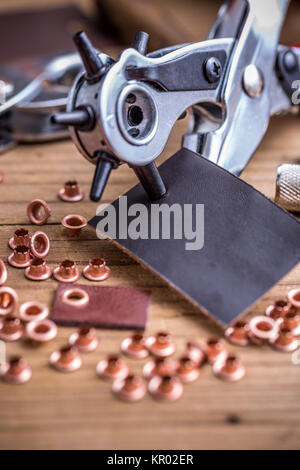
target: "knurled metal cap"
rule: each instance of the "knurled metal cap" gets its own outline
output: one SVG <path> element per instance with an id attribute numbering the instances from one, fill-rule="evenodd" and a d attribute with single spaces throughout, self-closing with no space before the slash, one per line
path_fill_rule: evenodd
<path id="1" fill-rule="evenodd" d="M 292 212 L 300 212 L 300 165 L 296 164 L 283 164 L 278 167 L 277 171 L 276 186 L 275 202 L 281 206 L 285 209 Z"/>

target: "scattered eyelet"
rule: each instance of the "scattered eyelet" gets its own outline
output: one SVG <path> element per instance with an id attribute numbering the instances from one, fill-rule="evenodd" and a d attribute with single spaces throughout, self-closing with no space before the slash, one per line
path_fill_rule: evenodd
<path id="1" fill-rule="evenodd" d="M 74 307 L 81 307 L 79 308 L 86 306 L 89 302 L 89 296 L 87 292 L 82 289 L 73 287 L 69 289 L 65 290 L 62 295 L 62 302 L 68 305 L 70 305 Z"/>
<path id="2" fill-rule="evenodd" d="M 290 303 L 295 307 L 299 309 L 300 309 L 300 289 L 294 289 L 290 291 L 289 291 L 287 295 L 287 297 Z"/>
<path id="3" fill-rule="evenodd" d="M 10 384 L 23 384 L 27 382 L 31 379 L 32 375 L 32 369 L 28 364 L 26 360 L 18 356 L 14 356 L 6 363 L 4 365 L 1 369 L 1 376 L 4 381 Z"/>
<path id="4" fill-rule="evenodd" d="M 249 345 L 250 340 L 248 335 L 249 331 L 249 326 L 247 322 L 243 321 L 238 321 L 229 327 L 225 330 L 225 336 L 228 341 L 233 344 L 239 346 L 245 346 Z"/>
<path id="5" fill-rule="evenodd" d="M 291 307 L 291 304 L 285 300 L 277 300 L 274 304 L 267 307 L 265 311 L 265 315 L 275 320 L 282 318 L 286 315 L 285 314 L 289 312 Z"/>
<path id="6" fill-rule="evenodd" d="M 207 359 L 210 364 L 213 364 L 218 361 L 225 361 L 225 360 L 228 355 L 228 353 L 222 341 L 216 338 L 212 338 L 207 341 L 205 348 L 205 352 Z"/>
<path id="7" fill-rule="evenodd" d="M 68 345 L 63 347 L 58 351 L 53 352 L 50 357 L 50 365 L 60 372 L 73 372 L 79 369 L 82 365 L 82 360 L 78 351 L 76 347 Z"/>
<path id="8" fill-rule="evenodd" d="M 170 334 L 166 332 L 158 332 L 155 336 L 151 336 L 147 338 L 146 342 L 146 346 L 151 354 L 157 357 L 168 357 L 174 354 L 176 347 L 172 339 Z"/>
<path id="9" fill-rule="evenodd" d="M 89 265 L 87 265 L 83 270 L 83 276 L 89 280 L 96 281 L 103 281 L 107 279 L 110 275 L 110 269 L 106 264 L 105 260 L 101 258 L 94 258 L 89 261 Z"/>
<path id="10" fill-rule="evenodd" d="M 14 311 L 18 302 L 18 296 L 15 290 L 11 288 L 6 286 L 2 286 L 1 288 L 0 286 L 0 317 L 8 315 Z"/>
<path id="11" fill-rule="evenodd" d="M 30 242 L 30 247 L 32 255 L 36 258 L 41 259 L 45 259 L 47 256 L 49 252 L 50 248 L 50 241 L 48 237 L 45 233 L 41 231 L 36 231 L 32 236 Z"/>
<path id="12" fill-rule="evenodd" d="M 188 341 L 186 347 L 186 351 L 185 355 L 189 357 L 192 361 L 196 363 L 200 366 L 205 362 L 206 358 L 205 354 L 200 344 L 197 343 L 193 341 Z"/>
<path id="13" fill-rule="evenodd" d="M 235 382 L 241 380 L 245 375 L 245 368 L 242 363 L 237 357 L 233 356 L 228 356 L 224 362 L 217 361 L 213 366 L 213 371 L 216 376 L 226 381 Z"/>
<path id="14" fill-rule="evenodd" d="M 84 197 L 84 194 L 76 180 L 72 180 L 74 181 L 67 181 L 64 185 L 64 187 L 60 189 L 58 194 L 61 200 L 65 201 L 66 202 L 77 202 L 81 201 Z"/>
<path id="15" fill-rule="evenodd" d="M 191 358 L 187 356 L 182 356 L 177 363 L 176 370 L 176 374 L 180 379 L 183 383 L 190 383 L 195 381 L 199 378 L 200 374 L 200 369 L 197 363 L 191 360 Z"/>
<path id="16" fill-rule="evenodd" d="M 29 247 L 28 247 L 24 245 L 20 245 L 15 248 L 12 254 L 8 256 L 8 261 L 11 266 L 22 269 L 27 267 L 30 265 L 31 259 Z"/>
<path id="17" fill-rule="evenodd" d="M 7 270 L 4 262 L 0 258 L 0 286 L 2 286 L 7 280 Z"/>
<path id="18" fill-rule="evenodd" d="M 252 342 L 258 342 L 258 343 L 267 341 L 271 340 L 277 336 L 278 330 L 278 325 L 276 321 L 269 317 L 265 316 L 255 316 L 250 320 L 249 325 L 249 336 Z"/>
<path id="19" fill-rule="evenodd" d="M 146 363 L 143 368 L 143 376 L 147 379 L 149 379 L 156 375 L 160 376 L 164 376 L 166 375 L 170 376 L 175 374 L 176 363 L 172 360 L 165 358 L 153 358 L 146 362 Z"/>
<path id="20" fill-rule="evenodd" d="M 11 342 L 18 341 L 23 335 L 23 328 L 21 322 L 19 318 L 7 316 L 2 321 L 0 325 L 0 340 L 7 342 Z"/>
<path id="21" fill-rule="evenodd" d="M 44 200 L 39 199 L 35 199 L 31 201 L 27 207 L 27 214 L 29 219 L 33 224 L 38 225 L 42 225 L 46 223 L 51 214 L 51 210 L 50 208 Z"/>
<path id="22" fill-rule="evenodd" d="M 291 311 L 285 315 L 284 319 L 282 324 L 290 329 L 294 335 L 295 336 L 296 336 L 300 335 L 300 314 L 299 314 L 296 309 L 295 311 Z"/>
<path id="23" fill-rule="evenodd" d="M 57 327 L 55 323 L 48 319 L 40 321 L 32 321 L 26 324 L 26 333 L 29 339 L 37 343 L 45 343 L 49 342 L 55 338 L 57 334 Z"/>
<path id="24" fill-rule="evenodd" d="M 99 344 L 99 341 L 96 335 L 96 332 L 94 328 L 86 327 L 81 327 L 78 331 L 72 334 L 69 339 L 69 344 L 77 347 L 80 352 L 86 353 L 95 351 Z"/>
<path id="25" fill-rule="evenodd" d="M 49 313 L 49 311 L 48 307 L 44 304 L 40 302 L 36 301 L 30 301 L 23 303 L 20 307 L 19 312 L 19 316 L 22 321 L 27 323 L 33 321 L 40 321 L 44 320 L 48 317 Z"/>
<path id="26" fill-rule="evenodd" d="M 41 281 L 49 279 L 51 277 L 52 271 L 50 267 L 46 264 L 45 260 L 36 258 L 32 260 L 30 264 L 25 270 L 25 277 L 29 279 L 30 280 L 37 281 Z"/>
<path id="27" fill-rule="evenodd" d="M 121 344 L 121 348 L 122 352 L 126 355 L 134 358 L 141 359 L 145 358 L 149 355 L 149 351 L 146 347 L 146 343 L 145 338 L 142 334 L 135 334 L 130 337 L 124 339 Z"/>
<path id="28" fill-rule="evenodd" d="M 139 401 L 145 396 L 146 392 L 146 386 L 144 381 L 141 377 L 134 375 L 129 375 L 123 379 L 119 379 L 114 381 L 112 386 L 112 390 L 115 395 L 122 400 L 129 402 L 134 402 Z"/>
<path id="29" fill-rule="evenodd" d="M 270 343 L 273 347 L 279 351 L 284 352 L 292 352 L 298 349 L 299 345 L 299 343 L 298 339 L 294 336 L 293 331 L 284 321 L 279 327 L 279 329 L 278 336 L 274 339 L 270 341 Z"/>
<path id="30" fill-rule="evenodd" d="M 183 386 L 181 380 L 175 376 L 153 376 L 149 382 L 148 387 L 149 393 L 155 398 L 159 400 L 173 402 L 177 400 L 182 396 L 183 390 Z"/>
<path id="31" fill-rule="evenodd" d="M 54 269 L 53 274 L 56 280 L 60 281 L 61 282 L 68 282 L 72 283 L 77 281 L 80 277 L 80 272 L 78 267 L 74 261 L 70 260 L 65 260 L 61 262 L 59 266 Z"/>
<path id="32" fill-rule="evenodd" d="M 75 214 L 71 214 L 66 216 L 61 220 L 61 223 L 66 230 L 68 235 L 70 236 L 74 236 L 79 235 L 82 229 L 82 228 L 86 227 L 87 223 L 87 219 L 84 217 L 80 215 Z"/>
<path id="33" fill-rule="evenodd" d="M 28 230 L 22 228 L 16 230 L 12 238 L 10 238 L 9 243 L 10 248 L 14 250 L 17 246 L 25 246 L 29 247 L 30 243 L 30 238 Z"/>
<path id="34" fill-rule="evenodd" d="M 97 365 L 96 370 L 98 375 L 102 378 L 106 380 L 110 380 L 123 379 L 127 377 L 129 373 L 129 369 L 125 361 L 120 357 L 116 355 L 109 355 L 108 358 L 100 360 Z"/>

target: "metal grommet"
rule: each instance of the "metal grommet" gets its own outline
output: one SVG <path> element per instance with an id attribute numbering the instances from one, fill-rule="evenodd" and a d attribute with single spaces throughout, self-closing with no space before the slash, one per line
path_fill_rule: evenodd
<path id="1" fill-rule="evenodd" d="M 289 301 L 292 305 L 298 309 L 300 309 L 300 289 L 294 289 L 290 291 L 289 291 L 287 295 Z"/>
<path id="2" fill-rule="evenodd" d="M 197 363 L 191 360 L 192 359 L 188 356 L 182 356 L 177 363 L 176 369 L 175 373 L 180 379 L 183 383 L 190 383 L 195 381 L 199 378 L 200 374 L 200 369 Z"/>
<path id="3" fill-rule="evenodd" d="M 2 340 L 6 342 L 13 342 L 19 340 L 23 335 L 23 328 L 20 319 L 16 317 L 12 317 L 8 316 L 3 319 L 0 325 L 0 340 Z"/>
<path id="4" fill-rule="evenodd" d="M 98 362 L 96 369 L 97 374 L 102 378 L 106 380 L 110 380 L 123 379 L 127 377 L 129 373 L 129 369 L 125 361 L 120 357 L 116 355 L 110 355 L 107 359 L 103 359 Z"/>
<path id="5" fill-rule="evenodd" d="M 22 304 L 19 309 L 19 316 L 22 321 L 27 323 L 33 321 L 41 321 L 47 318 L 49 314 L 49 310 L 47 306 L 44 304 L 40 302 L 34 301 L 29 301 Z"/>
<path id="6" fill-rule="evenodd" d="M 32 375 L 32 369 L 28 364 L 26 360 L 18 356 L 13 356 L 1 369 L 1 376 L 4 381 L 10 384 L 23 384 L 27 382 L 31 379 Z"/>
<path id="7" fill-rule="evenodd" d="M 50 248 L 50 241 L 48 237 L 45 233 L 41 231 L 37 231 L 32 235 L 30 243 L 30 247 L 32 255 L 36 258 L 41 259 L 45 259 L 47 256 L 49 252 Z"/>
<path id="8" fill-rule="evenodd" d="M 89 296 L 87 292 L 82 289 L 74 287 L 69 289 L 65 290 L 62 295 L 62 302 L 73 307 L 78 307 L 80 308 L 86 306 L 89 302 Z"/>
<path id="9" fill-rule="evenodd" d="M 50 267 L 46 264 L 45 260 L 36 258 L 32 260 L 30 264 L 25 270 L 25 277 L 29 279 L 30 280 L 37 281 L 41 281 L 49 279 L 51 277 L 52 271 Z"/>
<path id="10" fill-rule="evenodd" d="M 255 316 L 250 320 L 249 325 L 249 337 L 254 343 L 258 341 L 258 343 L 271 340 L 275 338 L 278 332 L 278 322 L 269 317 L 265 316 Z"/>
<path id="11" fill-rule="evenodd" d="M 101 258 L 94 258 L 89 261 L 89 265 L 87 265 L 83 270 L 83 276 L 89 280 L 96 281 L 102 281 L 107 279 L 110 275 L 110 269 L 106 264 L 105 260 Z"/>
<path id="12" fill-rule="evenodd" d="M 140 359 L 146 358 L 149 354 L 149 352 L 146 346 L 146 342 L 145 337 L 141 334 L 136 333 L 138 334 L 135 334 L 130 337 L 124 339 L 121 344 L 121 349 L 124 354 L 128 356 Z"/>
<path id="13" fill-rule="evenodd" d="M 50 208 L 44 200 L 39 199 L 35 199 L 31 201 L 27 207 L 27 214 L 29 219 L 33 224 L 38 225 L 42 225 L 46 223 L 51 214 L 51 210 Z"/>
<path id="14" fill-rule="evenodd" d="M 145 396 L 146 392 L 146 386 L 144 381 L 141 377 L 134 375 L 129 375 L 123 379 L 119 379 L 114 381 L 112 386 L 112 390 L 115 395 L 122 400 L 130 402 L 135 402 L 141 400 Z"/>
<path id="15" fill-rule="evenodd" d="M 173 402 L 177 400 L 182 396 L 183 390 L 183 386 L 181 380 L 175 376 L 162 376 L 164 377 L 157 376 L 153 376 L 149 382 L 148 387 L 149 393 L 155 398 L 159 400 Z"/>
<path id="16" fill-rule="evenodd" d="M 77 348 L 74 346 L 68 345 L 63 347 L 58 351 L 53 352 L 50 357 L 50 365 L 60 372 L 73 372 L 79 369 L 82 365 L 82 360 L 79 353 Z"/>
<path id="17" fill-rule="evenodd" d="M 228 341 L 233 344 L 239 346 L 245 346 L 249 345 L 250 340 L 248 335 L 249 331 L 249 326 L 247 322 L 243 321 L 238 321 L 229 327 L 225 330 L 225 336 Z"/>
<path id="18" fill-rule="evenodd" d="M 30 242 L 30 238 L 28 230 L 21 228 L 22 229 L 17 229 L 14 233 L 13 237 L 11 239 L 10 237 L 9 244 L 10 248 L 14 250 L 17 246 L 27 246 L 29 247 Z"/>
<path id="19" fill-rule="evenodd" d="M 186 351 L 185 355 L 191 359 L 192 361 L 196 363 L 200 366 L 205 362 L 206 358 L 205 354 L 200 344 L 197 343 L 193 341 L 188 341 L 186 347 Z"/>
<path id="20" fill-rule="evenodd" d="M 300 314 L 299 314 L 296 309 L 295 311 L 291 311 L 286 314 L 283 320 L 282 326 L 283 325 L 289 328 L 295 336 L 296 336 L 300 335 Z"/>
<path id="21" fill-rule="evenodd" d="M 77 347 L 80 352 L 86 353 L 95 351 L 99 344 L 99 341 L 96 335 L 96 332 L 94 328 L 86 327 L 81 327 L 78 331 L 72 334 L 69 339 L 69 344 Z"/>
<path id="22" fill-rule="evenodd" d="M 24 245 L 20 245 L 15 248 L 12 254 L 8 256 L 8 261 L 11 266 L 22 269 L 28 267 L 31 261 L 30 251 L 29 247 L 28 247 Z"/>
<path id="23" fill-rule="evenodd" d="M 71 214 L 66 216 L 61 220 L 61 223 L 66 230 L 68 235 L 71 236 L 75 236 L 80 234 L 82 228 L 86 227 L 87 223 L 87 219 L 84 217 L 80 215 L 75 214 Z"/>
<path id="24" fill-rule="evenodd" d="M 78 181 L 72 180 L 74 181 L 67 181 L 64 185 L 64 187 L 60 189 L 58 195 L 60 199 L 66 202 L 77 202 L 81 201 L 84 197 L 84 194 L 77 182 Z"/>
<path id="25" fill-rule="evenodd" d="M 61 262 L 59 266 L 54 269 L 53 274 L 55 278 L 55 279 L 61 282 L 68 282 L 72 283 L 77 281 L 80 277 L 80 272 L 75 262 L 71 260 L 63 260 L 65 261 Z"/>
<path id="26" fill-rule="evenodd" d="M 228 353 L 222 341 L 217 338 L 212 338 L 207 341 L 205 348 L 205 352 L 207 359 L 210 364 L 213 364 L 218 361 L 225 361 L 228 355 Z"/>
<path id="27" fill-rule="evenodd" d="M 289 325 L 284 322 L 280 324 L 279 329 L 278 336 L 274 339 L 270 341 L 270 343 L 273 347 L 279 351 L 284 352 L 292 352 L 298 349 L 299 345 L 299 341 L 298 340 L 295 336 L 293 332 L 293 329 L 288 326 Z"/>
<path id="28" fill-rule="evenodd" d="M 0 286 L 2 286 L 7 280 L 7 270 L 4 262 L 0 258 Z"/>
<path id="29" fill-rule="evenodd" d="M 237 357 L 233 356 L 228 356 L 224 362 L 218 361 L 214 363 L 213 367 L 213 371 L 216 376 L 222 379 L 227 381 L 234 382 L 241 380 L 245 375 L 245 368 L 242 363 Z"/>
<path id="30" fill-rule="evenodd" d="M 1 288 L 0 286 L 0 317 L 8 315 L 13 312 L 18 302 L 18 296 L 15 290 L 11 288 L 6 286 L 2 286 Z"/>
<path id="31" fill-rule="evenodd" d="M 160 357 L 168 357 L 174 354 L 176 347 L 169 333 L 165 332 L 158 332 L 155 336 L 151 336 L 146 339 L 146 345 L 150 353 L 155 356 Z"/>
<path id="32" fill-rule="evenodd" d="M 32 321 L 26 324 L 26 333 L 29 339 L 35 342 L 40 343 L 46 343 L 52 340 L 56 337 L 57 333 L 57 327 L 55 323 L 48 319 L 40 321 Z"/>
<path id="33" fill-rule="evenodd" d="M 172 360 L 165 358 L 154 358 L 146 362 L 146 363 L 143 368 L 143 376 L 147 379 L 149 379 L 155 376 L 170 376 L 174 375 L 176 366 L 176 363 Z"/>

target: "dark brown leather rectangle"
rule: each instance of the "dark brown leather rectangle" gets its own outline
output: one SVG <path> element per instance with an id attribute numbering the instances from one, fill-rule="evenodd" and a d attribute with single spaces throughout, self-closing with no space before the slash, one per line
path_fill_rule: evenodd
<path id="1" fill-rule="evenodd" d="M 117 235 L 116 243 L 165 280 L 193 302 L 209 313 L 219 322 L 224 325 L 228 324 L 250 306 L 292 269 L 300 260 L 300 222 L 242 180 L 204 158 L 183 148 L 160 167 L 160 171 L 168 190 L 167 194 L 158 202 L 169 204 L 204 204 L 204 230 L 205 236 L 204 247 L 197 251 L 186 251 L 186 240 L 120 239 Z M 146 205 L 150 212 L 150 202 L 140 183 L 127 193 L 128 205 L 139 203 Z M 89 222 L 95 229 L 102 216 L 98 215 Z M 118 222 L 118 200 L 113 203 L 116 209 Z M 149 214 L 148 224 L 151 228 L 151 219 Z"/>
<path id="2" fill-rule="evenodd" d="M 151 298 L 151 291 L 145 290 L 121 287 L 100 286 L 90 285 L 92 286 L 64 283 L 59 283 L 56 294 L 51 317 L 58 325 L 67 326 L 74 326 L 87 325 L 100 328 L 123 329 L 135 329 L 142 330 L 146 327 Z M 89 303 L 85 306 L 77 307 L 64 303 L 62 299 L 63 293 L 69 289 L 75 290 L 80 288 L 87 293 L 89 297 Z"/>

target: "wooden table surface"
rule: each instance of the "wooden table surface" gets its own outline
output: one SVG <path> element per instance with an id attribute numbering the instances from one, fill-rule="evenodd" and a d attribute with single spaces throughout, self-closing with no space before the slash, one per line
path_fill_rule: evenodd
<path id="1" fill-rule="evenodd" d="M 117 352 L 126 331 L 100 330 L 101 343 L 97 351 L 83 357 L 84 365 L 80 371 L 70 375 L 58 373 L 49 368 L 48 361 L 51 352 L 65 343 L 73 329 L 60 327 L 57 339 L 48 345 L 38 348 L 31 347 L 23 341 L 7 345 L 7 355 L 20 354 L 27 358 L 33 369 L 33 378 L 28 384 L 18 387 L 0 383 L 0 448 L 5 449 L 59 449 L 64 448 L 79 449 L 100 448 L 123 449 L 161 448 L 182 449 L 204 448 L 275 449 L 300 448 L 300 367 L 291 364 L 291 356 L 275 352 L 266 347 L 250 347 L 242 349 L 230 346 L 230 350 L 239 354 L 247 367 L 247 376 L 240 383 L 230 384 L 217 380 L 208 365 L 203 369 L 202 376 L 196 383 L 186 386 L 183 397 L 175 404 L 156 403 L 148 395 L 141 403 L 129 404 L 120 402 L 111 395 L 110 385 L 95 377 L 96 362 L 109 353 Z M 21 146 L 1 157 L 0 168 L 6 175 L 0 187 L 0 256 L 5 260 L 10 252 L 7 241 L 17 227 L 27 227 L 31 233 L 38 228 L 27 223 L 26 208 L 28 201 L 36 197 L 44 198 L 52 208 L 52 216 L 42 229 L 50 236 L 51 250 L 48 258 L 50 266 L 55 266 L 65 258 L 74 259 L 82 268 L 92 257 L 103 256 L 112 270 L 112 276 L 104 285 L 151 288 L 153 296 L 147 333 L 152 333 L 160 329 L 169 329 L 178 344 L 178 354 L 183 352 L 186 340 L 206 338 L 213 334 L 222 335 L 215 325 L 188 302 L 184 300 L 156 277 L 108 242 L 98 240 L 92 230 L 85 229 L 78 240 L 68 239 L 59 224 L 62 217 L 72 211 L 92 218 L 98 206 L 85 198 L 83 202 L 73 205 L 61 202 L 57 197 L 58 190 L 67 179 L 76 178 L 88 194 L 93 168 L 78 153 L 70 141 L 44 145 Z M 276 166 L 282 162 L 297 162 L 299 153 L 299 117 L 288 116 L 273 119 L 268 134 L 242 177 L 271 198 L 274 193 Z M 37 283 L 26 280 L 23 271 L 8 267 L 8 285 L 16 289 L 22 302 L 34 299 L 45 302 L 51 307 L 57 283 L 53 280 Z M 134 173 L 125 166 L 113 173 L 104 197 L 104 202 L 113 200 L 135 183 Z M 265 307 L 276 298 L 281 297 L 292 287 L 299 285 L 300 275 L 299 265 L 255 306 L 250 313 L 262 313 Z M 172 154 L 180 146 L 180 137 L 186 125 L 182 122 L 176 126 L 163 158 Z M 143 362 L 129 360 L 132 371 L 140 373 Z"/>

